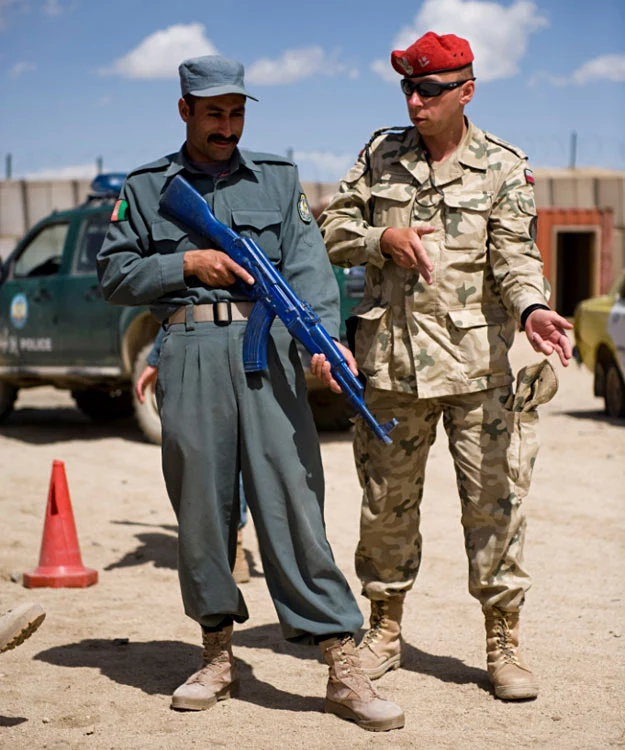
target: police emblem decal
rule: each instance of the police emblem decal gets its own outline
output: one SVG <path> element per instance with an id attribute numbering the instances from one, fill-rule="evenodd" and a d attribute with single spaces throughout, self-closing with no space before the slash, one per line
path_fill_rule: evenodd
<path id="1" fill-rule="evenodd" d="M 28 315 L 28 302 L 26 296 L 20 292 L 19 294 L 15 295 L 11 301 L 10 308 L 10 318 L 11 322 L 15 328 L 20 329 L 24 327 L 27 321 Z"/>
<path id="2" fill-rule="evenodd" d="M 309 224 L 311 223 L 313 218 L 310 209 L 308 202 L 304 193 L 301 193 L 298 200 L 297 207 L 298 213 L 300 218 L 304 223 Z"/>

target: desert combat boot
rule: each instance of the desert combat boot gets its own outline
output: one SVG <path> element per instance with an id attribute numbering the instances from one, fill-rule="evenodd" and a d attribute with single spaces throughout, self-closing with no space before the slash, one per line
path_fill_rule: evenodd
<path id="1" fill-rule="evenodd" d="M 326 662 L 329 667 L 329 672 L 325 708 L 326 712 L 354 722 L 364 729 L 371 731 L 386 731 L 403 728 L 405 721 L 404 713 L 399 706 L 381 697 L 375 689 L 361 667 L 358 649 L 351 635 L 340 638 L 330 638 L 319 643 Z"/>
<path id="2" fill-rule="evenodd" d="M 37 630 L 47 616 L 44 610 L 38 603 L 24 603 L 17 606 L 0 615 L 0 653 L 10 650 L 21 644 Z"/>
<path id="3" fill-rule="evenodd" d="M 404 593 L 385 600 L 371 600 L 370 625 L 358 647 L 363 669 L 370 679 L 377 679 L 383 676 L 386 672 L 399 668 L 401 663 L 401 621 L 403 609 Z"/>
<path id="4" fill-rule="evenodd" d="M 175 709 L 186 710 L 205 710 L 215 705 L 218 701 L 237 696 L 239 686 L 236 668 L 232 651 L 232 637 L 233 627 L 231 625 L 217 632 L 203 632 L 203 643 L 202 662 L 198 671 L 193 674 L 181 685 L 176 689 L 172 696 L 171 707 Z"/>
<path id="5" fill-rule="evenodd" d="M 536 698 L 538 694 L 538 687 L 536 679 L 530 670 L 522 661 L 519 651 L 519 612 L 505 612 L 494 609 L 485 612 L 485 620 L 487 643 L 487 669 L 494 688 L 495 696 L 503 700 L 523 700 Z"/>

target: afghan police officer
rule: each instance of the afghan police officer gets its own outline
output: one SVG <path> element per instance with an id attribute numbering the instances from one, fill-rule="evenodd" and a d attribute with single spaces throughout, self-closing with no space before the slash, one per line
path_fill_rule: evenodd
<path id="1" fill-rule="evenodd" d="M 320 220 L 331 261 L 340 266 L 366 265 L 366 289 L 357 313 L 356 360 L 367 379 L 366 402 L 379 421 L 398 418 L 392 446 L 383 446 L 358 422 L 354 442 L 356 466 L 364 493 L 356 566 L 365 594 L 371 601 L 370 626 L 359 646 L 363 666 L 373 679 L 401 665 L 401 619 L 405 593 L 413 586 L 421 562 L 420 508 L 427 455 L 441 414 L 455 465 L 469 567 L 469 591 L 482 604 L 487 632 L 487 667 L 497 698 L 524 699 L 537 697 L 537 682 L 518 652 L 519 611 L 530 583 L 522 558 L 526 521 L 523 505 L 536 452 L 536 407 L 555 393 L 555 374 L 547 360 L 520 372 L 516 394 L 508 357 L 517 325 L 523 326 L 536 352 L 557 353 L 566 366 L 572 351 L 564 330 L 572 326 L 548 307 L 540 254 L 535 244 L 536 220 L 532 175 L 523 151 L 474 126 L 463 114 L 474 93 L 473 53 L 466 39 L 428 32 L 406 50 L 392 52 L 391 64 L 400 75 L 412 127 L 375 131 Z M 319 374 L 329 366 L 317 355 L 312 370 Z"/>
<path id="2" fill-rule="evenodd" d="M 402 709 L 380 697 L 361 668 L 352 634 L 362 625 L 362 617 L 345 579 L 336 566 L 325 533 L 323 514 L 324 481 L 317 434 L 307 402 L 305 380 L 294 342 L 279 320 L 272 325 L 268 343 L 268 368 L 261 373 L 244 373 L 243 340 L 252 305 L 240 289 L 255 280 L 218 248 L 205 248 L 205 241 L 159 209 L 159 198 L 173 177 L 181 174 L 204 196 L 218 219 L 242 234 L 256 240 L 294 289 L 309 301 L 332 336 L 338 337 L 338 290 L 320 234 L 312 217 L 293 164 L 280 156 L 239 150 L 248 94 L 242 64 L 216 55 L 185 60 L 179 67 L 182 94 L 177 107 L 186 127 L 186 140 L 180 151 L 136 169 L 127 176 L 97 263 L 104 296 L 115 305 L 148 305 L 165 329 L 158 369 L 157 396 L 162 423 L 163 470 L 167 488 L 179 525 L 179 575 L 185 612 L 202 626 L 203 647 L 201 668 L 174 692 L 171 705 L 175 709 L 202 710 L 237 693 L 238 680 L 231 642 L 234 622 L 245 622 L 249 613 L 232 575 L 239 517 L 238 478 L 241 470 L 247 498 L 255 523 L 265 576 L 286 639 L 319 644 L 330 669 L 325 710 L 376 732 L 403 727 Z"/>

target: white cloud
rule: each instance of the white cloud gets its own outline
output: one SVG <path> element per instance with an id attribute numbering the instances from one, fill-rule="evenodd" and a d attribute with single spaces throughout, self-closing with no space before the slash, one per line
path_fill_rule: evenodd
<path id="1" fill-rule="evenodd" d="M 336 53 L 328 54 L 319 45 L 305 48 L 286 50 L 279 58 L 274 60 L 263 58 L 254 62 L 246 70 L 246 81 L 254 85 L 278 85 L 289 84 L 317 74 L 329 75 L 344 74 L 351 78 L 358 77 L 358 71 L 338 62 Z"/>
<path id="2" fill-rule="evenodd" d="M 298 165 L 302 165 L 306 172 L 313 175 L 316 181 L 326 182 L 331 182 L 338 181 L 347 171 L 354 161 L 354 154 L 338 155 L 328 152 L 313 151 L 309 152 L 299 151 L 294 151 L 293 158 Z"/>
<path id="3" fill-rule="evenodd" d="M 125 78 L 140 79 L 164 79 L 177 78 L 179 65 L 182 60 L 190 57 L 219 54 L 213 44 L 205 35 L 205 27 L 201 24 L 195 23 L 187 25 L 177 24 L 156 32 L 147 37 L 133 50 L 124 56 L 114 61 L 111 67 L 99 70 L 101 75 L 118 75 Z"/>
<path id="4" fill-rule="evenodd" d="M 397 74 L 390 63 L 390 54 L 389 56 L 389 60 L 385 61 L 385 60 L 378 59 L 373 62 L 370 67 L 372 71 L 376 73 L 379 77 L 388 82 L 395 83 L 399 82 Z"/>
<path id="5" fill-rule="evenodd" d="M 46 169 L 40 171 L 28 173 L 23 178 L 29 180 L 66 179 L 93 179 L 97 173 L 97 167 L 94 161 L 88 164 L 77 165 L 62 167 Z"/>
<path id="6" fill-rule="evenodd" d="M 571 75 L 572 81 L 576 84 L 582 85 L 591 80 L 599 79 L 603 79 L 615 82 L 621 82 L 625 81 L 625 54 L 611 54 L 597 57 L 586 62 Z"/>
<path id="7" fill-rule="evenodd" d="M 9 77 L 16 79 L 27 73 L 32 72 L 36 70 L 36 65 L 33 63 L 25 61 L 21 61 L 13 65 L 9 71 Z"/>
<path id="8" fill-rule="evenodd" d="M 587 61 L 571 74 L 567 75 L 554 75 L 541 71 L 533 75 L 527 85 L 533 87 L 545 81 L 550 84 L 559 87 L 574 85 L 582 85 L 594 80 L 604 80 L 612 82 L 625 82 L 625 54 L 611 54 L 600 56 Z"/>
<path id="9" fill-rule="evenodd" d="M 404 49 L 429 30 L 442 34 L 452 33 L 468 39 L 475 56 L 474 69 L 476 75 L 482 82 L 510 77 L 518 72 L 518 64 L 525 53 L 530 35 L 548 25 L 547 19 L 539 14 L 536 4 L 527 0 L 516 0 L 509 6 L 482 0 L 426 0 L 411 25 L 402 28 L 394 40 L 393 49 Z M 389 58 L 373 62 L 372 69 L 377 72 L 388 69 L 392 70 Z M 394 76 L 385 74 L 380 76 L 388 80 L 397 80 Z"/>

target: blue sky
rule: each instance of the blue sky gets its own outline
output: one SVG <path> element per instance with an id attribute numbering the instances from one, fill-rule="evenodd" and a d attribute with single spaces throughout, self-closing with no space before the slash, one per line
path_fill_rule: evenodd
<path id="1" fill-rule="evenodd" d="M 185 133 L 177 112 L 178 87 L 177 64 L 186 57 L 217 52 L 245 63 L 248 88 L 261 102 L 249 102 L 242 146 L 254 150 L 294 154 L 303 180 L 335 181 L 346 171 L 373 130 L 383 126 L 408 124 L 399 78 L 390 68 L 389 53 L 393 48 L 404 48 L 427 30 L 462 35 L 470 40 L 476 57 L 477 93 L 466 112 L 476 124 L 527 150 L 533 167 L 563 167 L 569 164 L 571 133 L 577 133 L 576 165 L 625 170 L 625 2 L 621 0 L 501 0 L 492 3 L 479 0 L 396 0 L 388 4 L 363 0 L 319 0 L 304 4 L 281 0 L 222 2 L 202 0 L 162 3 L 145 0 L 0 0 L 0 178 L 5 176 L 6 155 L 11 153 L 13 177 L 91 176 L 99 156 L 106 171 L 125 171 L 179 148 Z"/>

